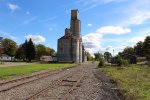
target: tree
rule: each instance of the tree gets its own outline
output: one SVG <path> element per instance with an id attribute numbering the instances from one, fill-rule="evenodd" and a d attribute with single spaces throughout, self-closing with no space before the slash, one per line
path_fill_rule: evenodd
<path id="1" fill-rule="evenodd" d="M 12 41 L 14 40 L 8 39 L 7 38 L 3 40 L 2 43 L 2 44 L 4 48 L 4 53 L 12 57 L 13 56 L 15 55 L 17 47 L 16 42 Z"/>
<path id="2" fill-rule="evenodd" d="M 25 49 L 27 49 L 22 46 L 24 45 L 20 45 L 17 49 L 16 51 L 15 58 L 19 59 L 23 59 L 24 62 L 26 58 Z"/>
<path id="3" fill-rule="evenodd" d="M 3 48 L 1 46 L 0 48 L 0 56 L 2 56 L 3 52 Z"/>
<path id="4" fill-rule="evenodd" d="M 150 61 L 150 36 L 147 36 L 143 44 L 143 48 L 144 56 L 148 59 L 146 60 Z"/>
<path id="5" fill-rule="evenodd" d="M 48 47 L 47 49 L 50 50 L 50 56 L 54 56 L 56 53 L 54 49 Z"/>
<path id="6" fill-rule="evenodd" d="M 92 61 L 93 59 L 93 58 L 90 54 L 89 52 L 85 51 L 85 56 L 87 56 L 87 61 Z"/>
<path id="7" fill-rule="evenodd" d="M 139 41 L 134 47 L 134 48 L 136 55 L 141 57 L 144 56 L 143 51 L 143 42 Z"/>
<path id="8" fill-rule="evenodd" d="M 41 59 L 39 58 L 43 55 L 47 55 L 47 49 L 44 45 L 40 44 L 39 43 L 36 47 L 36 55 L 37 59 Z"/>
<path id="9" fill-rule="evenodd" d="M 27 47 L 26 49 L 28 42 L 26 39 L 25 42 L 18 47 L 15 55 L 15 58 L 19 59 L 23 59 L 24 62 L 26 59 L 26 54 L 27 56 L 26 51 Z"/>
<path id="10" fill-rule="evenodd" d="M 19 46 L 16 51 L 15 58 L 20 59 L 21 59 L 21 46 Z"/>
<path id="11" fill-rule="evenodd" d="M 35 59 L 35 55 L 36 51 L 35 52 L 35 47 L 31 39 L 32 38 L 30 38 L 26 46 L 26 60 L 27 58 L 30 63 L 31 61 L 31 60 Z"/>
<path id="12" fill-rule="evenodd" d="M 102 54 L 101 55 L 98 51 L 97 53 L 94 53 L 95 59 L 97 61 L 98 61 L 103 57 Z"/>
<path id="13" fill-rule="evenodd" d="M 46 54 L 50 56 L 52 56 L 56 55 L 56 53 L 54 49 L 47 47 L 46 48 Z"/>
<path id="14" fill-rule="evenodd" d="M 109 62 L 109 58 L 110 60 L 112 56 L 110 52 L 105 52 L 104 55 L 105 60 L 108 62 Z"/>
<path id="15" fill-rule="evenodd" d="M 25 41 L 22 45 L 22 56 L 25 61 L 27 53 L 27 48 L 28 42 L 26 39 Z"/>
<path id="16" fill-rule="evenodd" d="M 124 54 L 128 54 L 133 55 L 135 54 L 134 48 L 132 47 L 126 47 L 123 51 Z"/>

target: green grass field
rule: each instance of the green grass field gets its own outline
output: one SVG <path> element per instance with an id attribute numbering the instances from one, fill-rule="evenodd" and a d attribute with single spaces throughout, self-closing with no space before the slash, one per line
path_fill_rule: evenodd
<path id="1" fill-rule="evenodd" d="M 116 67 L 109 67 L 111 66 L 103 68 L 102 67 L 102 71 L 112 78 L 114 80 L 117 82 L 118 89 L 122 91 L 121 92 L 125 95 L 126 100 L 150 100 L 150 67 L 145 65 L 141 66 L 142 65 L 132 65 L 129 67 L 123 67 L 123 69 L 119 69 Z"/>
<path id="2" fill-rule="evenodd" d="M 74 64 L 30 64 L 32 65 L 27 65 L 15 66 L 11 67 L 13 66 L 9 67 L 0 67 L 0 79 L 2 79 L 9 78 L 13 76 L 24 75 L 39 71 L 44 70 L 54 70 L 62 68 L 70 67 L 76 65 Z"/>

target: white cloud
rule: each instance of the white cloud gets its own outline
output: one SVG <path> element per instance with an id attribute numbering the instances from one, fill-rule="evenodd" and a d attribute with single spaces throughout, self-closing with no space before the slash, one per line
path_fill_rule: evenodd
<path id="1" fill-rule="evenodd" d="M 98 4 L 96 5 L 101 4 L 105 4 L 113 2 L 121 2 L 126 0 L 85 0 L 87 1 L 83 0 L 79 0 L 81 1 L 77 1 L 76 3 L 81 3 L 85 6 L 92 4 Z"/>
<path id="2" fill-rule="evenodd" d="M 134 16 L 129 19 L 129 23 L 136 24 L 137 25 L 141 24 L 145 21 L 149 19 L 150 19 L 150 12 L 146 11 L 148 12 L 137 11 L 137 15 L 136 13 L 135 16 Z"/>
<path id="3" fill-rule="evenodd" d="M 112 48 L 114 49 L 114 56 L 118 54 L 118 53 L 123 51 L 125 47 L 126 49 L 127 45 L 121 46 L 123 45 Z M 113 55 L 113 50 L 112 53 Z"/>
<path id="4" fill-rule="evenodd" d="M 121 2 L 126 0 L 96 0 L 99 1 L 103 1 L 103 3 L 108 4 L 106 3 L 115 2 Z"/>
<path id="5" fill-rule="evenodd" d="M 33 42 L 37 43 L 41 42 L 45 42 L 46 40 L 43 36 L 39 35 L 28 35 L 24 37 L 29 40 L 30 38 L 34 41 Z"/>
<path id="6" fill-rule="evenodd" d="M 49 28 L 49 31 L 53 31 L 53 28 Z"/>
<path id="7" fill-rule="evenodd" d="M 10 3 L 8 3 L 8 7 L 13 13 L 16 9 L 17 11 L 20 7 L 18 5 Z"/>
<path id="8" fill-rule="evenodd" d="M 84 46 L 86 51 L 88 51 L 93 57 L 94 55 L 94 53 L 98 51 L 101 47 L 101 43 L 100 45 L 101 42 L 100 41 L 102 40 L 103 36 L 102 34 L 96 33 L 90 33 L 82 37 Z"/>
<path id="9" fill-rule="evenodd" d="M 103 35 L 98 33 L 90 33 L 82 37 L 85 48 L 100 48 L 100 40 L 102 39 Z"/>
<path id="10" fill-rule="evenodd" d="M 37 17 L 33 17 L 29 19 L 28 19 L 24 21 L 23 21 L 22 25 L 27 24 L 37 19 Z"/>
<path id="11" fill-rule="evenodd" d="M 106 34 L 104 33 L 109 34 L 118 34 L 116 35 L 125 34 L 131 32 L 131 29 L 127 28 L 123 28 L 119 26 L 107 26 L 103 27 L 97 30 L 96 32 L 99 33 L 104 34 L 102 33 Z"/>
<path id="12" fill-rule="evenodd" d="M 144 41 L 145 37 L 143 36 L 137 36 L 139 37 L 135 37 L 133 38 L 128 40 L 127 42 L 130 43 L 136 43 L 140 41 Z"/>
<path id="13" fill-rule="evenodd" d="M 28 15 L 30 15 L 30 12 L 28 11 L 25 13 Z"/>
<path id="14" fill-rule="evenodd" d="M 119 46 L 114 46 L 116 47 L 110 46 L 106 47 L 103 52 L 107 52 L 106 51 L 111 53 L 113 55 L 111 56 L 116 56 L 118 53 L 123 51 L 126 46 L 127 45 L 123 45 Z"/>
<path id="15" fill-rule="evenodd" d="M 118 35 L 127 33 L 131 32 L 131 29 L 127 28 L 123 28 L 119 26 L 107 26 L 103 27 L 97 30 L 96 32 L 103 34 L 106 34 L 104 33 L 109 34 L 117 34 Z"/>
<path id="16" fill-rule="evenodd" d="M 96 7 L 98 5 L 96 4 L 89 6 L 81 10 L 81 12 L 84 12 L 91 9 Z"/>
<path id="17" fill-rule="evenodd" d="M 91 27 L 93 25 L 89 23 L 88 26 Z"/>
<path id="18" fill-rule="evenodd" d="M 93 56 L 93 54 L 101 49 L 103 53 L 105 50 L 106 52 L 106 48 L 101 48 L 101 45 L 102 41 L 106 41 L 107 40 L 103 39 L 103 35 L 105 35 L 105 33 L 108 34 L 118 34 L 116 35 L 124 34 L 130 32 L 131 32 L 131 30 L 127 28 L 123 28 L 118 26 L 107 26 L 100 28 L 95 31 L 97 32 L 91 33 L 90 33 L 82 37 L 83 41 L 83 42 L 85 49 L 86 50 L 92 54 Z M 121 41 L 120 38 L 119 40 L 115 40 L 116 41 Z M 113 40 L 111 40 L 111 41 L 115 41 Z"/>
<path id="19" fill-rule="evenodd" d="M 83 12 L 91 9 L 96 7 L 101 4 L 107 4 L 113 2 L 118 3 L 126 0 L 79 0 L 75 2 L 75 4 L 79 4 L 77 5 L 82 4 L 84 8 L 80 11 Z"/>
<path id="20" fill-rule="evenodd" d="M 44 18 L 46 19 L 43 18 L 38 21 L 42 23 L 48 22 L 57 18 L 59 17 L 57 16 L 51 16 L 53 17 Z"/>
<path id="21" fill-rule="evenodd" d="M 0 30 L 0 34 L 4 34 L 3 35 L 8 37 L 12 39 L 15 39 L 16 37 L 8 33 L 4 32 Z"/>

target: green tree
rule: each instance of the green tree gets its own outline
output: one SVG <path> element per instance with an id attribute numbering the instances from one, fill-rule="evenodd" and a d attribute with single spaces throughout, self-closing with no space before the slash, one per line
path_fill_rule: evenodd
<path id="1" fill-rule="evenodd" d="M 17 46 L 16 42 L 10 39 L 7 39 L 7 38 L 3 40 L 2 43 L 2 44 L 4 48 L 4 53 L 12 57 L 13 56 L 14 56 L 16 52 Z"/>
<path id="2" fill-rule="evenodd" d="M 40 44 L 39 43 L 36 47 L 36 55 L 37 59 L 41 59 L 39 58 L 43 55 L 49 55 L 47 53 L 47 49 L 44 45 Z"/>
<path id="3" fill-rule="evenodd" d="M 23 48 L 22 53 L 23 60 L 24 59 L 26 59 L 27 52 L 27 48 L 28 42 L 26 39 L 25 41 L 22 45 L 22 50 Z"/>
<path id="4" fill-rule="evenodd" d="M 56 53 L 54 49 L 48 47 L 47 49 L 51 50 L 50 51 L 50 56 L 54 56 Z"/>
<path id="5" fill-rule="evenodd" d="M 93 58 L 89 52 L 85 51 L 85 56 L 87 56 L 87 61 L 92 61 L 93 59 Z"/>
<path id="6" fill-rule="evenodd" d="M 98 52 L 96 53 L 94 53 L 95 59 L 97 61 L 98 61 L 104 56 Z"/>
<path id="7" fill-rule="evenodd" d="M 30 38 L 26 46 L 26 60 L 27 58 L 30 63 L 31 61 L 31 60 L 35 59 L 35 53 L 36 55 L 35 47 L 33 43 L 31 38 Z"/>
<path id="8" fill-rule="evenodd" d="M 128 54 L 133 55 L 135 54 L 134 48 L 132 47 L 126 47 L 123 51 L 124 54 Z"/>
<path id="9" fill-rule="evenodd" d="M 0 47 L 0 56 L 2 56 L 3 52 L 3 48 Z"/>
<path id="10" fill-rule="evenodd" d="M 112 57 L 111 53 L 109 52 L 105 52 L 104 55 L 105 60 L 108 62 L 109 62 L 109 61 Z"/>
<path id="11" fill-rule="evenodd" d="M 144 42 L 143 47 L 144 56 L 146 57 L 149 62 L 150 60 L 150 36 L 147 36 Z"/>
<path id="12" fill-rule="evenodd" d="M 21 46 L 19 46 L 16 51 L 15 56 L 15 58 L 20 59 L 21 59 Z"/>
<path id="13" fill-rule="evenodd" d="M 135 54 L 135 51 L 133 47 L 127 47 L 123 50 L 122 55 L 122 57 L 125 59 L 130 60 L 132 56 L 136 55 Z"/>
<path id="14" fill-rule="evenodd" d="M 18 47 L 15 55 L 15 58 L 19 59 L 23 59 L 24 62 L 26 59 L 26 54 L 27 56 L 26 51 L 27 47 L 26 49 L 28 42 L 26 39 L 25 42 Z"/>
<path id="15" fill-rule="evenodd" d="M 144 56 L 143 51 L 143 42 L 139 41 L 134 47 L 135 52 L 137 56 Z"/>
<path id="16" fill-rule="evenodd" d="M 17 50 L 15 56 L 15 58 L 19 59 L 23 59 L 24 62 L 26 58 L 26 53 L 25 52 L 26 48 L 22 45 L 25 45 L 23 44 L 21 45 L 17 48 Z"/>

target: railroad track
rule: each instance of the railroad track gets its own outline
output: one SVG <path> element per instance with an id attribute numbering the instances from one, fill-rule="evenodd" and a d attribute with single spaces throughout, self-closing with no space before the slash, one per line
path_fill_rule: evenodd
<path id="1" fill-rule="evenodd" d="M 65 69 L 61 69 L 60 71 L 53 73 L 49 73 L 52 71 L 48 71 L 41 73 L 33 75 L 20 78 L 11 80 L 10 81 L 2 82 L 0 83 L 0 87 L 6 86 L 5 87 L 8 85 L 13 84 L 13 83 L 17 85 L 10 86 L 8 87 L 0 90 L 0 93 L 5 92 L 18 87 L 32 82 L 45 78 L 52 75 L 57 74 L 65 70 L 67 68 L 63 68 Z M 25 81 L 26 82 L 21 82 L 21 81 Z"/>
<path id="2" fill-rule="evenodd" d="M 0 86 L 7 85 L 7 84 L 16 82 L 21 81 L 23 80 L 32 78 L 38 76 L 46 74 L 50 72 L 51 71 L 47 71 L 47 72 L 42 73 L 30 76 L 26 76 L 21 78 L 15 79 L 9 81 L 3 82 L 0 83 Z"/>
<path id="3" fill-rule="evenodd" d="M 64 97 L 64 100 L 68 100 L 68 95 L 72 93 L 79 83 L 80 83 L 84 76 L 84 74 L 80 77 L 79 78 L 74 84 L 68 91 Z"/>
<path id="4" fill-rule="evenodd" d="M 66 81 L 64 82 L 70 82 L 74 83 L 68 91 L 69 92 L 65 93 L 64 98 L 63 100 L 67 100 L 68 99 L 68 95 L 71 94 L 80 82 L 84 76 L 84 74 L 80 77 L 79 77 L 77 81 L 71 81 L 66 79 L 67 76 L 71 74 L 72 74 L 74 73 L 70 73 L 62 77 L 57 80 L 54 80 L 50 85 L 45 88 L 40 90 L 34 94 L 25 99 L 26 100 L 33 100 L 34 99 L 44 92 L 54 87 L 54 86 L 57 87 L 55 86 L 59 86 L 63 83 L 62 82 Z"/>

